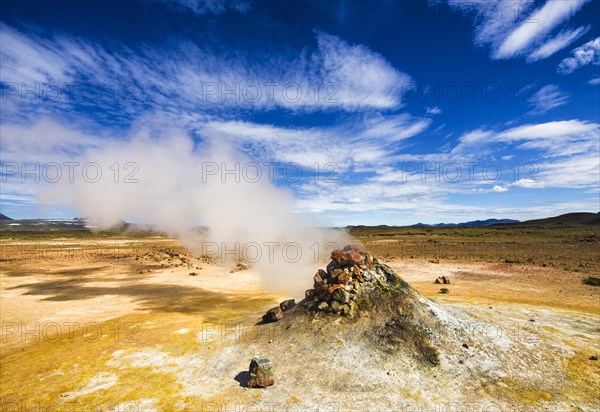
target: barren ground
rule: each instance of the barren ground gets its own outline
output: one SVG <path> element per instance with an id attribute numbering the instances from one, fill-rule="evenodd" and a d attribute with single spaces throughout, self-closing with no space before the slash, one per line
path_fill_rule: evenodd
<path id="1" fill-rule="evenodd" d="M 288 296 L 267 293 L 253 269 L 230 273 L 231 268 L 214 265 L 205 259 L 188 255 L 177 241 L 160 237 L 32 239 L 15 237 L 2 239 L 2 261 L 0 285 L 2 331 L 0 387 L 2 410 L 108 410 L 131 411 L 174 410 L 315 410 L 496 411 L 503 410 L 595 411 L 600 407 L 600 362 L 588 358 L 600 355 L 600 288 L 581 284 L 582 274 L 559 266 L 452 259 L 389 258 L 392 267 L 447 316 L 450 324 L 454 318 L 464 319 L 461 333 L 469 347 L 458 361 L 450 359 L 439 367 L 414 366 L 401 353 L 387 357 L 331 335 L 314 338 L 324 346 L 316 347 L 276 324 L 255 326 L 263 312 Z M 243 386 L 243 373 L 254 355 L 265 355 L 273 360 L 277 383 L 271 388 L 247 390 Z M 451 277 L 450 293 L 442 295 L 433 280 L 442 274 Z M 322 330 L 345 326 L 342 319 Z M 307 289 L 311 286 L 312 273 L 306 273 Z"/>

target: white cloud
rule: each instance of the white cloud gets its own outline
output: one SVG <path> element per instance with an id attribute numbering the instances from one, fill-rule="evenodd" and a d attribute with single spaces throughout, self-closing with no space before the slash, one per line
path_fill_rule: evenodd
<path id="1" fill-rule="evenodd" d="M 407 75 L 396 70 L 380 55 L 361 45 L 352 45 L 338 37 L 323 33 L 317 33 L 319 51 L 311 58 L 311 65 L 315 65 L 317 76 L 323 85 L 332 84 L 337 91 L 333 98 L 338 99 L 346 106 L 353 107 L 368 106 L 366 107 L 389 108 L 400 106 L 402 94 L 413 87 L 414 81 Z"/>
<path id="2" fill-rule="evenodd" d="M 600 65 L 600 37 L 596 38 L 573 50 L 573 57 L 568 57 L 561 61 L 557 68 L 558 73 L 566 75 L 571 73 L 583 66 L 590 64 L 596 65 Z"/>
<path id="3" fill-rule="evenodd" d="M 501 59 L 510 58 L 519 55 L 528 49 L 537 40 L 547 35 L 557 26 L 572 17 L 588 0 L 570 0 L 568 1 L 548 1 L 541 7 L 536 10 L 529 16 L 515 29 L 510 33 L 502 43 L 496 52 L 495 57 Z"/>
<path id="4" fill-rule="evenodd" d="M 600 85 L 600 77 L 594 77 L 596 78 L 592 78 L 588 83 L 591 85 Z"/>
<path id="5" fill-rule="evenodd" d="M 237 50 L 224 50 L 215 55 L 208 44 L 202 48 L 195 44 L 167 39 L 161 46 L 148 45 L 138 50 L 132 50 L 118 44 L 111 45 L 111 49 L 77 38 L 56 35 L 42 38 L 32 34 L 25 34 L 2 23 L 0 27 L 0 45 L 2 64 L 1 81 L 18 86 L 24 83 L 32 90 L 37 82 L 42 88 L 50 84 L 59 86 L 46 89 L 51 96 L 57 96 L 50 104 L 37 106 L 37 110 L 58 110 L 62 115 L 67 108 L 84 105 L 101 108 L 98 112 L 113 120 L 153 110 L 164 110 L 172 113 L 189 114 L 196 119 L 208 113 L 228 111 L 232 108 L 272 109 L 283 108 L 294 111 L 307 111 L 337 109 L 352 111 L 399 108 L 402 104 L 402 96 L 415 84 L 410 76 L 395 69 L 379 54 L 364 46 L 351 44 L 338 37 L 323 33 L 316 33 L 318 45 L 316 49 L 299 50 L 294 58 L 292 54 L 270 55 L 250 54 Z M 7 114 L 22 117 L 26 111 L 22 105 Z M 75 85 L 74 94 L 64 85 Z"/>
<path id="6" fill-rule="evenodd" d="M 417 135 L 425 130 L 431 123 L 430 119 L 413 118 L 407 115 L 397 115 L 395 116 L 370 116 L 366 118 L 351 120 L 332 127 L 312 128 L 294 128 L 278 127 L 274 125 L 235 121 L 211 121 L 199 127 L 199 134 L 212 139 L 229 140 L 240 146 L 251 147 L 255 155 L 266 161 L 293 162 L 305 167 L 310 167 L 317 163 L 323 165 L 329 162 L 337 164 L 343 170 L 356 163 L 367 169 L 374 166 L 381 167 L 387 162 L 392 150 L 398 150 L 398 143 Z"/>
<path id="7" fill-rule="evenodd" d="M 532 109 L 529 113 L 535 115 L 543 114 L 557 107 L 559 107 L 567 103 L 569 99 L 569 95 L 563 91 L 561 89 L 558 85 L 550 84 L 539 89 L 532 97 L 527 100 Z"/>
<path id="8" fill-rule="evenodd" d="M 568 46 L 590 30 L 590 26 L 583 26 L 576 29 L 564 30 L 559 33 L 554 37 L 544 43 L 530 54 L 527 58 L 527 62 L 533 62 L 545 59 L 551 56 L 557 52 Z"/>
<path id="9" fill-rule="evenodd" d="M 495 59 L 507 59 L 525 56 L 529 56 L 527 61 L 532 62 L 547 58 L 559 50 L 567 46 L 583 33 L 586 29 L 565 29 L 552 37 L 552 32 L 559 26 L 570 19 L 585 4 L 591 0 L 576 0 L 562 1 L 548 0 L 541 6 L 536 8 L 536 2 L 532 0 L 525 0 L 516 2 L 512 0 L 447 0 L 451 6 L 459 9 L 468 14 L 475 13 L 475 32 L 474 41 L 476 45 L 491 47 L 491 57 Z"/>
<path id="10" fill-rule="evenodd" d="M 508 191 L 508 188 L 503 186 L 498 185 L 494 185 L 492 189 L 495 192 L 504 192 Z"/>
<path id="11" fill-rule="evenodd" d="M 435 106 L 433 107 L 427 107 L 426 111 L 428 113 L 426 114 L 434 115 L 441 114 L 442 112 L 442 111 L 439 107 Z"/>

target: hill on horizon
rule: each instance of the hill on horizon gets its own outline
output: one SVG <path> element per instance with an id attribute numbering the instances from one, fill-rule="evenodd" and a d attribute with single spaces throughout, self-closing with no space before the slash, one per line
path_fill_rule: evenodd
<path id="1" fill-rule="evenodd" d="M 517 224 L 517 226 L 565 226 L 588 225 L 600 225 L 600 213 L 582 212 L 576 212 L 574 213 L 569 213 L 553 217 L 523 221 Z"/>

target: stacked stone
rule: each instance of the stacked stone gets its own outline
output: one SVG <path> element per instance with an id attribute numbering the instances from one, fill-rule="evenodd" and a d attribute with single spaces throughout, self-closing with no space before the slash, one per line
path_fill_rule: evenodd
<path id="1" fill-rule="evenodd" d="M 380 261 L 367 252 L 361 253 L 356 247 L 349 245 L 342 250 L 334 250 L 331 255 L 331 262 L 327 265 L 326 270 L 319 269 L 313 277 L 313 288 L 306 291 L 303 306 L 308 309 L 317 310 L 347 316 L 353 316 L 357 308 L 355 301 L 360 292 L 364 289 L 399 282 L 399 278 L 386 264 Z M 269 310 L 263 317 L 263 322 L 267 323 L 279 321 L 284 317 L 284 312 L 293 308 L 297 303 L 292 299 L 280 302 L 280 305 Z"/>
<path id="2" fill-rule="evenodd" d="M 326 270 L 319 269 L 313 278 L 313 288 L 305 291 L 306 306 L 321 311 L 339 314 L 345 316 L 353 316 L 356 309 L 355 299 L 362 284 L 377 281 L 381 282 L 382 277 L 374 267 L 374 258 L 368 253 L 361 254 L 357 248 L 349 245 L 342 250 L 334 250 L 331 255 L 331 262 L 327 265 Z"/>

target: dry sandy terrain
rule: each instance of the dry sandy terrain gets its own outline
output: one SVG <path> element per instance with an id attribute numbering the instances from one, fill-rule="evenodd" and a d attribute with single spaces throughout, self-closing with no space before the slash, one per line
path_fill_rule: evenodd
<path id="1" fill-rule="evenodd" d="M 98 410 L 141 411 L 166 410 L 304 410 L 497 411 L 504 410 L 595 411 L 600 405 L 600 362 L 588 358 L 600 355 L 600 288 L 582 285 L 578 274 L 530 265 L 392 260 L 391 267 L 426 297 L 432 310 L 460 332 L 469 348 L 457 357 L 449 357 L 438 367 L 418 365 L 402 353 L 385 356 L 343 336 L 349 328 L 342 318 L 326 324 L 316 323 L 323 334 L 277 324 L 255 326 L 263 312 L 288 296 L 267 293 L 254 270 L 235 271 L 186 254 L 175 240 L 157 238 L 92 240 L 58 239 L 52 241 L 2 240 L 2 263 L 0 285 L 2 332 L 0 390 L 3 410 Z M 245 389 L 242 376 L 254 355 L 265 355 L 273 360 L 277 384 L 267 389 Z M 441 274 L 451 277 L 450 294 L 440 294 L 433 280 Z M 312 273 L 306 273 L 307 289 L 311 286 Z"/>

